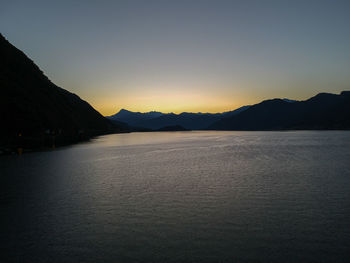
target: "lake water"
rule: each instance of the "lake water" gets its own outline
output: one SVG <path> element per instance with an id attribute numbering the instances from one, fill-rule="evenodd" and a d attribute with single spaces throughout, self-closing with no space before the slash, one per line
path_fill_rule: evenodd
<path id="1" fill-rule="evenodd" d="M 99 137 L 89 142 L 46 152 L 31 153 L 20 156 L 0 156 L 0 262 L 238 262 L 350 262 L 350 132 L 332 131 L 262 132 L 204 132 L 175 132 L 118 134 Z"/>

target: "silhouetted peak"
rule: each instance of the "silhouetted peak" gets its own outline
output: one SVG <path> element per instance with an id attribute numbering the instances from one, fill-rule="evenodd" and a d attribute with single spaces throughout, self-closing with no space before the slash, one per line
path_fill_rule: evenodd
<path id="1" fill-rule="evenodd" d="M 350 91 L 343 91 L 339 94 L 342 96 L 350 97 Z"/>
<path id="2" fill-rule="evenodd" d="M 339 97 L 339 95 L 330 93 L 322 92 L 323 93 L 319 93 L 313 97 L 312 97 L 306 101 L 321 101 L 328 100 L 335 97 Z"/>
<path id="3" fill-rule="evenodd" d="M 0 33 L 0 43 L 5 44 L 6 42 L 6 44 L 11 46 L 14 47 L 4 35 Z"/>
<path id="4" fill-rule="evenodd" d="M 121 109 L 118 113 L 130 113 L 131 111 L 125 109 Z"/>
<path id="5" fill-rule="evenodd" d="M 282 104 L 289 103 L 287 102 L 282 99 L 278 98 L 274 98 L 274 99 L 265 100 L 258 104 L 256 105 L 262 104 L 260 105 L 275 104 Z"/>
<path id="6" fill-rule="evenodd" d="M 141 114 L 165 114 L 157 111 L 142 112 L 138 112 L 130 111 L 126 109 L 122 109 L 116 114 L 121 113 L 126 113 Z"/>

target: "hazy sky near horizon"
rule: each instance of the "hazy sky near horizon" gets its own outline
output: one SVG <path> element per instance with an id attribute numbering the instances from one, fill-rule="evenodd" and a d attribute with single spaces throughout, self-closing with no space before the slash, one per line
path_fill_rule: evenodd
<path id="1" fill-rule="evenodd" d="M 338 92 L 350 89 L 350 1 L 331 0 L 305 0 L 301 1 L 227 0 L 159 0 L 91 1 L 87 0 L 65 1 L 34 0 L 28 1 L 2 0 L 0 4 L 0 32 L 14 45 L 26 53 L 54 83 L 80 96 L 105 115 L 111 115 L 123 108 L 136 111 L 158 110 L 165 112 L 199 111 L 204 112 L 219 112 L 233 109 L 243 105 L 256 103 L 264 99 L 278 97 L 287 97 L 291 99 L 305 99 L 319 92 Z"/>

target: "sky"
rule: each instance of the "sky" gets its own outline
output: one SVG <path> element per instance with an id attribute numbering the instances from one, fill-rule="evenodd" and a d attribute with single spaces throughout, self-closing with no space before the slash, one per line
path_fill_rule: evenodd
<path id="1" fill-rule="evenodd" d="M 142 112 L 154 110 L 166 112 L 223 112 L 271 98 L 306 99 L 320 92 L 338 93 L 350 89 L 350 1 L 332 0 L 275 1 L 261 0 L 158 0 L 93 1 L 85 0 L 66 1 L 34 0 L 28 1 L 0 0 L 0 31 L 10 42 L 29 56 L 55 84 L 79 95 L 104 115 L 111 115 L 123 108 Z"/>

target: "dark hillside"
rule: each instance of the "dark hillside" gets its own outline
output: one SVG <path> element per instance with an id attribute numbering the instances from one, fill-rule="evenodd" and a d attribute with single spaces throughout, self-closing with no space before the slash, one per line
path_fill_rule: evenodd
<path id="1" fill-rule="evenodd" d="M 17 146 L 19 144 L 25 148 L 40 147 L 49 144 L 51 140 L 55 140 L 57 144 L 62 144 L 88 138 L 92 136 L 107 133 L 114 131 L 118 131 L 118 127 L 113 124 L 99 113 L 85 101 L 81 99 L 76 95 L 53 84 L 34 63 L 22 52 L 12 45 L 0 34 L 0 90 L 1 94 L 0 99 L 0 120 L 1 126 L 0 133 L 1 137 L 0 142 L 0 146 L 5 147 Z"/>

